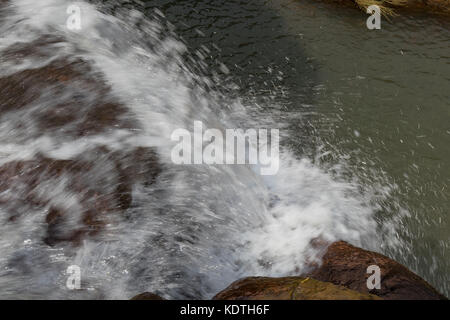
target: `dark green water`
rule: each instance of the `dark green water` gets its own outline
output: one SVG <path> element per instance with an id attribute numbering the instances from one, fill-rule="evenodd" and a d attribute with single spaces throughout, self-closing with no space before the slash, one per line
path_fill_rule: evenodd
<path id="1" fill-rule="evenodd" d="M 176 27 L 176 33 L 184 39 L 193 53 L 204 45 L 211 49 L 207 63 L 220 69 L 221 62 L 229 69 L 229 79 L 240 86 L 243 96 L 256 100 L 273 99 L 281 108 L 263 107 L 264 111 L 289 123 L 286 135 L 297 153 L 315 158 L 325 166 L 343 162 L 348 180 L 356 178 L 363 182 L 361 189 L 377 186 L 380 193 L 387 184 L 393 190 L 388 200 L 381 204 L 378 219 L 394 218 L 396 222 L 395 234 L 406 244 L 401 248 L 382 247 L 378 249 L 403 263 L 433 284 L 448 296 L 450 292 L 450 188 L 450 20 L 426 15 L 404 15 L 388 20 L 382 19 L 382 30 L 368 30 L 365 23 L 367 15 L 351 8 L 344 8 L 311 0 L 278 0 L 270 1 L 148 1 L 145 6 L 149 13 L 158 7 Z"/>

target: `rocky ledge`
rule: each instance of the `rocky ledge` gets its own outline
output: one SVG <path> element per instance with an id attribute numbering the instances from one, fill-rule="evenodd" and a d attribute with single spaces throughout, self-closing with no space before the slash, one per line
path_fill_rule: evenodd
<path id="1" fill-rule="evenodd" d="M 381 254 L 362 249 L 351 245 L 343 241 L 339 241 L 331 244 L 323 250 L 322 264 L 307 275 L 295 277 L 272 278 L 262 277 L 251 277 L 238 280 L 216 295 L 213 299 L 218 300 L 381 300 L 448 300 L 423 279 L 399 263 Z M 368 289 L 367 280 L 373 274 L 367 272 L 367 268 L 373 265 L 378 266 L 380 270 L 380 288 Z M 132 298 L 136 300 L 145 299 L 150 296 L 154 300 L 154 294 L 145 293 Z"/>
<path id="2" fill-rule="evenodd" d="M 395 16 L 401 13 L 410 12 L 425 12 L 433 14 L 448 16 L 450 15 L 450 0 L 328 0 L 337 3 L 341 5 L 357 7 L 365 12 L 370 5 L 378 5 L 382 14 L 385 16 Z"/>

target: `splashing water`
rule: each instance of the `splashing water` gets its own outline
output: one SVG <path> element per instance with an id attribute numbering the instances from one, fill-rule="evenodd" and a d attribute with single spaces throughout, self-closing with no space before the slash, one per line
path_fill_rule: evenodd
<path id="1" fill-rule="evenodd" d="M 14 107 L 0 106 L 0 154 L 1 176 L 19 168 L 31 173 L 23 179 L 9 180 L 5 187 L 0 186 L 0 276 L 1 298 L 127 298 L 144 291 L 155 292 L 167 298 L 208 298 L 241 277 L 251 275 L 279 276 L 300 274 L 318 258 L 310 242 L 315 239 L 330 241 L 342 239 L 370 249 L 379 249 L 383 241 L 377 234 L 377 225 L 374 216 L 379 208 L 371 193 L 360 193 L 358 182 L 349 182 L 336 178 L 307 158 L 297 159 L 287 148 L 281 149 L 280 170 L 276 176 L 262 177 L 248 165 L 217 166 L 197 165 L 176 166 L 170 162 L 171 134 L 176 128 L 189 128 L 197 119 L 209 127 L 222 129 L 253 126 L 258 123 L 282 129 L 282 125 L 265 114 L 258 113 L 256 105 L 242 103 L 214 89 L 214 80 L 194 73 L 185 44 L 166 25 L 160 13 L 150 18 L 133 9 L 111 10 L 81 1 L 82 29 L 74 32 L 66 28 L 68 0 L 16 0 L 6 2 L 0 12 L 0 49 L 2 53 L 0 77 L 10 82 L 18 75 L 42 79 L 45 85 L 33 81 L 27 90 L 12 93 L 9 102 Z M 70 264 L 81 267 L 83 291 L 71 291 L 66 288 L 66 269 Z M 109 206 L 110 196 L 126 184 L 132 197 L 122 206 Z M 91 209 L 102 211 L 98 207 L 111 208 L 95 226 L 97 232 L 86 231 L 82 223 L 93 225 Z M 68 71 L 74 76 L 60 76 L 54 83 L 38 73 Z M 135 179 L 120 174 L 120 170 L 132 167 L 143 162 Z M 145 150 L 145 158 L 134 158 L 135 150 Z M 66 219 L 52 230 L 50 226 L 62 216 Z M 391 246 L 397 245 L 395 237 L 390 237 Z M 208 68 L 198 60 L 196 67 Z M 96 194 L 108 195 L 99 200 Z M 249 113 L 258 116 L 250 120 Z M 393 227 L 384 222 L 387 230 Z"/>

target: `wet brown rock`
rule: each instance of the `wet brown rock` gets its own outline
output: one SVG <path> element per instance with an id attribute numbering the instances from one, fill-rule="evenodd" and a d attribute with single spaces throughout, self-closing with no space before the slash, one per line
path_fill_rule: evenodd
<path id="1" fill-rule="evenodd" d="M 165 299 L 155 294 L 149 292 L 146 292 L 139 294 L 130 299 L 131 300 L 165 300 Z"/>
<path id="2" fill-rule="evenodd" d="M 76 245 L 85 237 L 95 236 L 117 215 L 121 216 L 123 212 L 132 206 L 132 189 L 135 184 L 149 185 L 154 182 L 161 169 L 155 151 L 149 148 L 138 148 L 124 152 L 112 152 L 105 148 L 99 148 L 88 155 L 82 155 L 72 160 L 56 160 L 37 155 L 34 160 L 20 161 L 13 161 L 0 166 L 0 207 L 9 214 L 8 223 L 14 223 L 34 209 L 43 209 L 48 210 L 44 221 L 47 225 L 47 233 L 42 240 L 49 245 L 54 245 L 60 242 L 70 242 Z M 55 203 L 52 197 L 51 185 L 59 186 L 66 195 L 73 195 L 78 201 L 77 207 L 64 207 Z"/>
<path id="3" fill-rule="evenodd" d="M 137 122 L 124 106 L 111 94 L 111 89 L 102 75 L 91 67 L 88 62 L 78 58 L 63 56 L 41 67 L 31 68 L 0 77 L 0 120 L 7 120 L 10 112 L 21 112 L 27 114 L 27 118 L 22 120 L 24 129 L 29 128 L 29 122 L 35 123 L 37 129 L 34 138 L 38 135 L 57 132 L 62 133 L 66 136 L 78 137 L 98 134 L 111 129 L 134 129 L 139 128 Z M 57 37 L 44 36 L 31 43 L 13 45 L 2 52 L 3 59 L 9 63 L 23 63 L 23 59 L 31 59 L 36 64 L 42 63 L 54 56 L 55 52 L 61 44 L 62 40 Z"/>
<path id="4" fill-rule="evenodd" d="M 33 212 L 46 215 L 42 222 L 47 228 L 42 240 L 49 245 L 55 245 L 61 242 L 69 242 L 77 246 L 83 238 L 96 236 L 109 224 L 128 217 L 124 213 L 133 206 L 132 190 L 138 184 L 148 186 L 153 184 L 161 169 L 157 154 L 152 148 L 124 146 L 125 149 L 111 150 L 106 143 L 103 147 L 92 145 L 81 153 L 66 160 L 54 159 L 47 155 L 37 154 L 27 160 L 17 160 L 0 165 L 0 208 L 7 214 L 6 223 L 19 223 Z M 17 43 L 2 51 L 2 61 L 17 65 L 18 69 L 6 69 L 0 76 L 0 122 L 8 124 L 13 134 L 5 138 L 16 144 L 34 141 L 41 136 L 50 137 L 56 146 L 64 142 L 70 142 L 92 135 L 109 136 L 111 131 L 125 128 L 131 134 L 141 127 L 126 106 L 119 102 L 102 74 L 87 61 L 64 53 L 64 40 L 56 36 L 43 36 L 30 43 Z M 19 66 L 26 61 L 36 67 L 23 70 Z"/>
<path id="5" fill-rule="evenodd" d="M 447 299 L 424 280 L 399 263 L 381 254 L 365 250 L 351 245 L 343 241 L 333 243 L 329 246 L 323 258 L 322 265 L 309 275 L 312 277 L 319 280 L 333 283 L 363 293 L 370 293 L 389 300 L 402 299 L 412 300 L 413 299 Z M 366 269 L 371 265 L 377 265 L 381 271 L 381 289 L 376 289 L 368 290 L 366 281 L 369 276 Z"/>
<path id="6" fill-rule="evenodd" d="M 130 207 L 132 199 L 131 198 L 132 185 L 138 182 L 148 186 L 154 182 L 161 170 L 156 152 L 152 149 L 148 148 L 138 147 L 128 154 L 122 156 L 118 154 L 115 155 L 123 161 L 115 161 L 116 169 L 118 173 L 118 182 L 116 191 L 120 206 L 123 209 Z"/>
<path id="7" fill-rule="evenodd" d="M 320 300 L 375 299 L 385 299 L 390 300 L 403 299 L 407 300 L 422 299 L 447 299 L 424 280 L 397 262 L 381 254 L 355 247 L 345 242 L 341 241 L 330 244 L 318 239 L 312 243 L 318 250 L 323 249 L 325 253 L 321 266 L 315 266 L 315 270 L 306 277 L 295 277 L 275 278 L 253 277 L 241 279 L 235 282 L 214 297 L 214 299 L 225 300 Z M 381 289 L 368 290 L 367 285 L 367 279 L 371 274 L 366 273 L 369 265 L 377 265 L 381 271 Z"/>
<path id="8" fill-rule="evenodd" d="M 213 300 L 376 300 L 381 298 L 374 295 L 366 293 L 362 293 L 329 283 L 316 280 L 311 278 L 295 277 L 276 278 L 254 277 L 245 278 L 235 282 L 214 297 Z"/>

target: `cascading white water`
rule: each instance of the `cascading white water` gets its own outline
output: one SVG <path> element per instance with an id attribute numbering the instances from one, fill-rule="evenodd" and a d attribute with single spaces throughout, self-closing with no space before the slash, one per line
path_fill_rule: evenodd
<path id="1" fill-rule="evenodd" d="M 208 86 L 211 80 L 192 73 L 184 57 L 186 46 L 172 34 L 162 36 L 163 18 L 151 19 L 134 10 L 120 10 L 108 15 L 93 4 L 79 2 L 82 12 L 82 30 L 73 32 L 66 27 L 68 0 L 13 0 L 4 5 L 3 12 L 8 11 L 1 21 L 0 51 L 4 52 L 18 43 L 29 44 L 45 36 L 52 36 L 62 40 L 48 46 L 49 50 L 41 55 L 29 54 L 17 63 L 5 58 L 0 61 L 0 78 L 20 71 L 41 68 L 59 59 L 87 61 L 93 69 L 86 71 L 88 77 L 96 78 L 100 73 L 111 88 L 109 98 L 126 106 L 128 112 L 123 116 L 137 121 L 133 128 L 111 128 L 86 136 L 78 137 L 61 131 L 57 134 L 40 130 L 35 118 L 40 111 L 52 108 L 81 91 L 86 104 L 102 93 L 84 88 L 79 90 L 77 82 L 67 84 L 63 92 L 57 94 L 50 87 L 28 104 L 26 110 L 12 110 L 0 115 L 0 164 L 32 159 L 38 154 L 54 159 L 70 159 L 81 157 L 96 164 L 81 177 L 94 183 L 96 175 L 104 177 L 108 189 L 108 179 L 115 170 L 105 158 L 95 154 L 94 149 L 105 145 L 110 151 L 130 151 L 138 147 L 150 147 L 156 149 L 162 170 L 155 183 L 148 186 L 135 184 L 132 191 L 133 201 L 125 216 L 113 217 L 99 237 L 85 238 L 79 246 L 62 243 L 50 246 L 42 242 L 45 231 L 45 218 L 50 204 L 62 206 L 73 216 L 67 228 L 80 223 L 80 196 L 65 188 L 74 182 L 65 174 L 39 184 L 39 194 L 51 203 L 44 208 L 22 207 L 25 213 L 14 223 L 6 223 L 6 209 L 0 209 L 0 294 L 2 298 L 20 297 L 25 298 L 127 298 L 144 291 L 159 293 L 167 298 L 208 298 L 239 278 L 248 275 L 278 276 L 299 274 L 316 257 L 310 241 L 318 238 L 328 241 L 342 239 L 373 249 L 379 248 L 381 241 L 376 234 L 377 224 L 372 216 L 378 207 L 371 200 L 371 195 L 359 193 L 358 184 L 338 180 L 305 158 L 297 159 L 287 149 L 281 150 L 280 169 L 276 176 L 262 177 L 249 166 L 239 165 L 218 166 L 196 165 L 176 166 L 169 159 L 174 142 L 169 139 L 176 128 L 191 128 L 195 120 L 201 120 L 207 127 L 220 129 L 253 126 L 258 123 L 276 128 L 283 127 L 266 114 L 250 121 L 245 115 L 257 107 L 230 99 Z M 82 291 L 70 291 L 65 286 L 67 276 L 65 272 L 69 265 L 79 265 L 82 271 Z M 82 118 L 88 110 L 79 110 L 77 116 Z"/>

